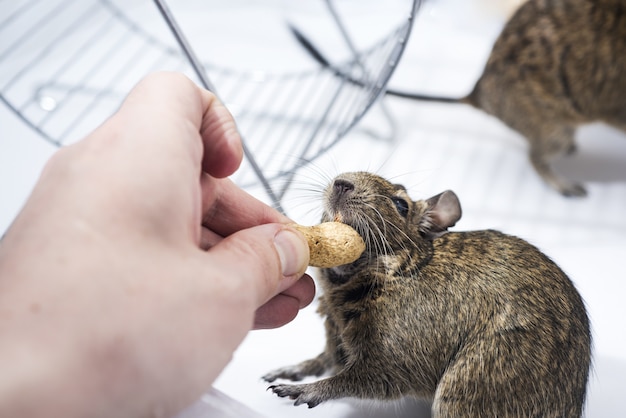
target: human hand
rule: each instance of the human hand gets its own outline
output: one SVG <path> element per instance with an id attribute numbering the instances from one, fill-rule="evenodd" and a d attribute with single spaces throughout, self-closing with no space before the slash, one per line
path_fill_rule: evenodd
<path id="1" fill-rule="evenodd" d="M 205 392 L 230 358 L 233 351 L 252 327 L 271 327 L 285 324 L 313 299 L 313 281 L 304 273 L 308 260 L 308 249 L 302 236 L 284 224 L 289 220 L 244 192 L 225 178 L 237 169 L 242 157 L 241 142 L 230 114 L 211 94 L 200 89 L 181 75 L 161 73 L 147 77 L 132 91 L 117 114 L 80 143 L 62 149 L 48 162 L 34 191 L 0 245 L 0 416 L 76 416 L 109 417 L 170 416 Z"/>

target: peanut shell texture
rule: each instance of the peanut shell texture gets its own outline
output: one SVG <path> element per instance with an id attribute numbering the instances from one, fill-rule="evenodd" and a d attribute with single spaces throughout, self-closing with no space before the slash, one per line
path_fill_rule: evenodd
<path id="1" fill-rule="evenodd" d="M 362 238 L 353 228 L 346 224 L 338 222 L 324 222 L 314 226 L 304 226 L 297 224 L 290 225 L 301 232 L 307 240 L 310 252 L 310 258 L 309 265 L 313 267 L 320 267 L 325 268 L 334 267 L 345 264 L 351 263 L 357 260 L 365 250 L 365 244 Z"/>

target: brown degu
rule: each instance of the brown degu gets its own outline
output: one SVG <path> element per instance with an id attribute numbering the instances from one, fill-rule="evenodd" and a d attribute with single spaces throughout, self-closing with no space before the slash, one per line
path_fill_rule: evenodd
<path id="1" fill-rule="evenodd" d="M 469 104 L 499 119 L 511 128 L 522 134 L 529 142 L 529 158 L 537 173 L 552 187 L 565 196 L 585 196 L 586 192 L 584 186 L 556 174 L 550 164 L 554 159 L 575 152 L 574 133 L 578 126 L 593 122 L 604 122 L 626 132 L 626 0 L 528 0 L 512 15 L 494 44 L 482 75 L 469 95 L 460 99 L 430 96 L 392 90 L 388 90 L 387 94 L 420 100 Z M 296 37 L 318 62 L 326 66 L 333 67 L 304 36 L 292 28 Z"/>
<path id="2" fill-rule="evenodd" d="M 347 397 L 382 400 L 412 397 L 432 400 L 433 417 L 578 417 L 582 414 L 591 359 L 590 327 L 584 304 L 573 284 L 558 266 L 536 248 L 524 240 L 492 230 L 465 232 L 447 232 L 461 217 L 461 207 L 455 194 L 449 190 L 426 200 L 412 201 L 404 187 L 367 172 L 357 172 L 338 175 L 325 190 L 323 221 L 339 221 L 351 226 L 363 237 L 367 248 L 354 263 L 319 270 L 318 281 L 324 293 L 319 297 L 319 312 L 325 319 L 326 343 L 324 351 L 315 358 L 268 373 L 263 378 L 270 383 L 280 379 L 297 381 L 309 376 L 331 376 L 307 384 L 274 384 L 269 388 L 279 396 L 294 399 L 295 405 L 306 404 L 313 407 L 325 401 Z"/>

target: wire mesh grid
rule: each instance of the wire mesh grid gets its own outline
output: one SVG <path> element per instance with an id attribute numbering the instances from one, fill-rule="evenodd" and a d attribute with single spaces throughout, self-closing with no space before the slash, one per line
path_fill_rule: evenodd
<path id="1" fill-rule="evenodd" d="M 178 7 L 169 16 L 148 0 L 124 2 L 112 0 L 33 0 L 18 2 L 0 0 L 0 99 L 44 139 L 58 147 L 78 140 L 114 112 L 127 92 L 144 74 L 159 70 L 180 71 L 199 81 L 207 74 L 218 94 L 234 115 L 244 139 L 247 158 L 234 180 L 244 186 L 261 185 L 277 208 L 296 171 L 333 147 L 361 118 L 376 101 L 394 70 L 407 42 L 419 1 L 396 1 L 395 15 L 389 15 L 367 34 L 350 33 L 350 18 L 367 12 L 366 2 L 352 0 L 320 1 L 313 20 L 310 5 L 295 12 L 280 1 L 252 2 L 238 1 L 226 6 L 217 2 L 192 2 Z M 367 82 L 358 86 L 317 65 L 301 48 L 289 33 L 289 25 L 293 23 L 309 27 L 308 34 L 331 43 L 341 52 L 337 62 L 343 73 Z M 224 9 L 231 14 L 229 25 L 258 25 L 259 39 L 243 40 L 250 48 L 233 47 L 223 40 L 237 37 L 237 32 L 225 33 L 218 20 L 224 20 Z M 185 16 L 201 14 L 208 23 L 192 33 L 189 44 L 198 49 L 199 64 L 193 62 L 179 36 L 186 40 L 188 25 Z M 262 22 L 282 36 L 281 40 L 267 39 L 280 54 L 271 56 L 262 63 L 257 53 L 267 31 Z M 178 13 L 182 17 L 180 26 L 173 18 Z M 245 21 L 246 10 L 253 18 Z M 323 28 L 319 35 L 315 28 Z"/>

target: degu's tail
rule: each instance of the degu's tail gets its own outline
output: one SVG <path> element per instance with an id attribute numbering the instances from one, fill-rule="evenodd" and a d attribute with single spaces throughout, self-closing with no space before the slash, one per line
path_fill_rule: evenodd
<path id="1" fill-rule="evenodd" d="M 355 78 L 344 72 L 340 69 L 336 67 L 321 53 L 319 49 L 314 46 L 308 38 L 292 25 L 289 25 L 289 28 L 296 39 L 305 50 L 323 67 L 327 68 L 340 77 L 355 85 L 361 86 L 365 86 L 365 82 Z M 448 103 L 469 103 L 468 98 L 453 98 L 427 95 L 391 89 L 387 89 L 385 93 L 388 95 L 415 100 Z"/>

